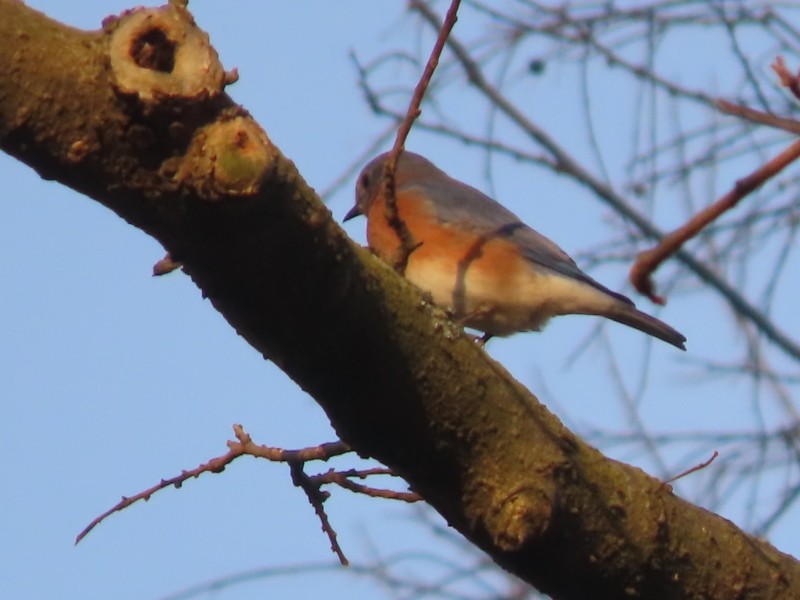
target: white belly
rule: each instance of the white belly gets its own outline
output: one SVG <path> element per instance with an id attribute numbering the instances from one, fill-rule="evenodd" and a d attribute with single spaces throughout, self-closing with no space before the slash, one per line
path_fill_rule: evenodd
<path id="1" fill-rule="evenodd" d="M 418 287 L 429 293 L 436 304 L 452 313 L 454 318 L 467 326 L 493 335 L 504 336 L 521 331 L 540 330 L 551 317 L 567 314 L 601 314 L 617 300 L 589 285 L 572 278 L 532 267 L 508 279 L 499 280 L 484 276 L 478 271 L 472 272 L 468 269 L 457 276 L 453 274 L 452 266 L 443 261 L 423 261 L 421 267 L 411 260 L 405 276 Z"/>

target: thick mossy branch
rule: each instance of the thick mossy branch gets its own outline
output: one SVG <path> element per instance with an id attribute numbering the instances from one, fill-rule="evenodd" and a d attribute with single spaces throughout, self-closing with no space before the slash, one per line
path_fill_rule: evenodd
<path id="1" fill-rule="evenodd" d="M 725 520 L 680 500 L 664 485 L 636 469 L 607 459 L 568 432 L 538 401 L 387 266 L 351 242 L 330 217 L 330 213 L 254 121 L 221 90 L 213 51 L 205 52 L 210 79 L 182 66 L 182 43 L 206 40 L 177 2 L 169 8 L 133 11 L 109 23 L 103 32 L 82 32 L 62 26 L 12 0 L 0 0 L 0 147 L 37 170 L 93 198 L 159 240 L 240 335 L 281 368 L 321 404 L 342 439 L 359 452 L 379 459 L 401 475 L 458 530 L 507 568 L 556 598 L 800 598 L 800 569 L 793 559 L 746 535 Z M 115 47 L 131 54 L 125 67 L 145 70 L 121 81 L 108 55 Z M 135 42 L 115 46 L 115 35 L 131 31 L 127 19 L 137 19 Z"/>

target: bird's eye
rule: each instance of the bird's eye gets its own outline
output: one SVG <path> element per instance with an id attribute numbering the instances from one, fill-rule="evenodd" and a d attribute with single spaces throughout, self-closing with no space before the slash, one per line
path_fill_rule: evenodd
<path id="1" fill-rule="evenodd" d="M 365 174 L 361 176 L 361 182 L 360 182 L 362 187 L 365 188 L 369 187 L 369 175 Z"/>

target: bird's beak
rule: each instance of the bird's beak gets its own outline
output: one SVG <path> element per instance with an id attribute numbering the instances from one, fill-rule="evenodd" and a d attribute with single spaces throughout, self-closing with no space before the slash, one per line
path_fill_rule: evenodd
<path id="1" fill-rule="evenodd" d="M 350 209 L 343 219 L 343 222 L 346 222 L 354 218 L 363 214 L 357 203 Z"/>

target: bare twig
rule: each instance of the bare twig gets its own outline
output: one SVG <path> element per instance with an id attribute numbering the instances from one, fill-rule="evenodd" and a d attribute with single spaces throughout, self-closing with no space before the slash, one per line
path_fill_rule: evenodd
<path id="1" fill-rule="evenodd" d="M 647 296 L 657 304 L 664 304 L 666 300 L 656 294 L 652 276 L 653 272 L 666 260 L 680 249 L 684 243 L 696 236 L 701 230 L 737 205 L 742 199 L 776 175 L 800 156 L 800 141 L 796 141 L 780 154 L 742 179 L 736 181 L 733 189 L 712 204 L 696 214 L 682 226 L 662 238 L 658 245 L 640 253 L 630 271 L 629 277 L 632 284 L 639 292 Z"/>
<path id="2" fill-rule="evenodd" d="M 372 497 L 397 500 L 412 503 L 421 501 L 422 497 L 415 493 L 376 488 L 354 483 L 351 479 L 356 478 L 364 479 L 376 475 L 393 475 L 391 470 L 384 468 L 372 468 L 361 470 L 352 469 L 345 471 L 337 471 L 332 469 L 324 473 L 309 477 L 315 484 L 322 485 L 330 483 L 334 483 L 347 490 Z"/>
<path id="3" fill-rule="evenodd" d="M 788 88 L 796 98 L 800 99 L 800 73 L 796 73 L 794 74 L 789 71 L 782 56 L 777 56 L 771 66 L 773 70 L 779 77 L 781 85 Z"/>
<path id="4" fill-rule="evenodd" d="M 312 481 L 310 477 L 303 471 L 303 462 L 296 460 L 291 460 L 289 463 L 292 480 L 295 486 L 299 487 L 305 492 L 310 504 L 311 504 L 320 520 L 323 532 L 328 536 L 331 546 L 331 550 L 338 556 L 340 563 L 344 566 L 349 565 L 349 561 L 344 554 L 338 542 L 336 532 L 331 525 L 324 508 L 323 504 L 330 496 L 329 492 L 321 490 L 319 485 Z"/>
<path id="5" fill-rule="evenodd" d="M 153 494 L 170 486 L 180 488 L 189 478 L 196 478 L 205 472 L 220 473 L 231 463 L 240 456 L 249 455 L 277 462 L 302 463 L 312 460 L 326 460 L 350 452 L 349 446 L 340 441 L 296 450 L 288 450 L 255 444 L 239 424 L 233 426 L 237 441 L 227 441 L 229 451 L 225 454 L 215 458 L 193 469 L 182 471 L 180 475 L 167 479 L 163 479 L 157 484 L 130 497 L 124 497 L 114 506 L 94 519 L 77 537 L 75 543 L 79 543 L 87 534 L 109 516 L 141 500 L 148 501 Z"/>
<path id="6" fill-rule="evenodd" d="M 664 481 L 663 483 L 667 484 L 671 483 L 688 475 L 703 469 L 707 467 L 719 456 L 719 452 L 715 450 L 712 455 L 709 459 L 684 471 L 673 477 Z"/>
<path id="7" fill-rule="evenodd" d="M 729 102 L 723 99 L 717 99 L 716 104 L 717 108 L 726 113 L 755 123 L 772 127 L 796 134 L 800 134 L 800 121 L 777 116 L 761 111 Z"/>
<path id="8" fill-rule="evenodd" d="M 397 203 L 395 180 L 395 172 L 398 159 L 404 148 L 405 141 L 415 121 L 421 113 L 421 103 L 431 80 L 448 37 L 457 20 L 457 13 L 461 0 L 452 0 L 450 7 L 440 29 L 435 43 L 422 75 L 414 91 L 405 116 L 398 129 L 394 144 L 384 164 L 383 173 L 383 192 L 386 199 L 385 212 L 388 223 L 398 236 L 400 243 L 399 254 L 396 258 L 394 266 L 400 273 L 404 273 L 411 254 L 420 244 L 415 241 L 405 222 L 400 218 Z M 412 6 L 416 3 L 412 1 Z"/>
<path id="9" fill-rule="evenodd" d="M 189 478 L 197 478 L 204 472 L 219 473 L 240 456 L 246 455 L 289 464 L 293 484 L 303 490 L 321 522 L 322 530 L 329 538 L 332 549 L 343 566 L 349 564 L 337 540 L 337 534 L 331 525 L 323 506 L 324 501 L 331 495 L 320 488 L 327 484 L 335 484 L 345 489 L 374 497 L 413 502 L 422 500 L 417 494 L 386 490 L 356 484 L 349 479 L 356 477 L 363 479 L 376 475 L 393 475 L 392 471 L 384 467 L 356 470 L 339 471 L 331 470 L 322 474 L 310 476 L 304 472 L 303 467 L 308 461 L 319 460 L 324 461 L 351 452 L 349 446 L 341 441 L 326 443 L 296 450 L 289 450 L 256 444 L 240 424 L 233 425 L 236 441 L 227 441 L 228 452 L 175 477 L 161 480 L 158 484 L 130 497 L 124 497 L 116 505 L 93 520 L 76 538 L 77 545 L 88 533 L 109 516 L 141 500 L 147 501 L 154 493 L 171 486 L 179 489 Z"/>

